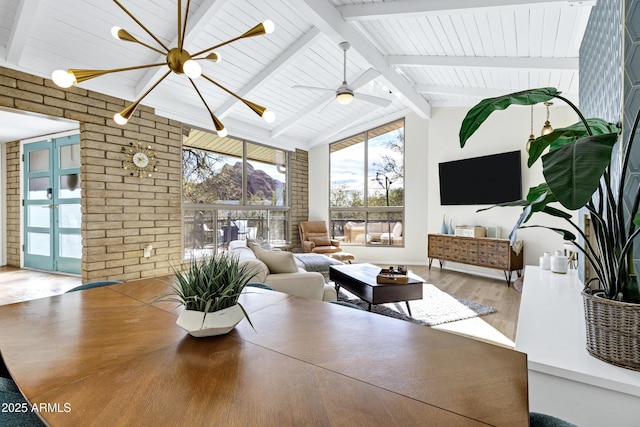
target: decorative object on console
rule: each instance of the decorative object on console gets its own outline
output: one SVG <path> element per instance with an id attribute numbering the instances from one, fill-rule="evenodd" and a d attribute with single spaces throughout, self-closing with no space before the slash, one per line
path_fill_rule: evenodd
<path id="1" fill-rule="evenodd" d="M 544 252 L 543 257 L 542 255 L 539 259 L 539 266 L 541 270 L 550 270 L 551 268 L 551 257 L 549 253 L 548 252 Z"/>
<path id="2" fill-rule="evenodd" d="M 158 170 L 156 166 L 157 162 L 157 152 L 153 152 L 151 145 L 143 146 L 139 140 L 137 144 L 129 143 L 129 147 L 121 147 L 121 153 L 122 169 L 132 171 L 128 174 L 131 176 L 138 176 L 139 178 L 152 177 L 152 172 L 157 172 Z"/>
<path id="3" fill-rule="evenodd" d="M 194 337 L 214 336 L 229 333 L 245 316 L 249 322 L 253 326 L 248 315 L 238 300 L 239 296 L 246 285 L 256 274 L 252 268 L 247 265 L 241 265 L 238 258 L 223 252 L 211 257 L 193 258 L 185 271 L 172 266 L 175 277 L 174 282 L 170 284 L 171 292 L 160 296 L 157 301 L 173 301 L 185 306 L 185 310 L 180 314 L 176 323 Z"/>
<path id="4" fill-rule="evenodd" d="M 446 215 L 443 215 L 443 216 L 440 233 L 443 234 L 448 234 L 448 229 L 446 221 Z"/>
<path id="5" fill-rule="evenodd" d="M 550 257 L 550 270 L 555 273 L 566 274 L 568 270 L 568 257 L 564 255 L 562 251 L 556 251 L 555 255 Z"/>
<path id="6" fill-rule="evenodd" d="M 477 238 L 482 237 L 486 237 L 486 228 L 481 226 L 469 226 L 463 225 L 461 226 L 456 226 L 454 235 L 464 237 L 472 237 Z"/>
<path id="7" fill-rule="evenodd" d="M 450 220 L 448 229 L 448 233 L 446 234 L 453 235 L 454 235 L 454 228 L 452 224 L 452 220 Z"/>
<path id="8" fill-rule="evenodd" d="M 487 237 L 494 238 L 502 238 L 502 232 L 501 227 L 495 226 L 497 227 L 487 227 Z"/>
<path id="9" fill-rule="evenodd" d="M 617 144 L 620 126 L 598 118 L 585 119 L 579 109 L 554 88 L 538 88 L 484 100 L 470 110 L 462 123 L 459 136 L 462 147 L 493 111 L 504 109 L 511 105 L 531 105 L 557 98 L 568 104 L 581 120 L 570 127 L 558 128 L 532 142 L 528 163 L 530 167 L 541 157 L 545 183 L 530 189 L 526 199 L 496 206 L 522 206 L 523 210 L 510 235 L 513 244 L 516 238 L 518 229 L 523 228 L 534 212 L 541 212 L 566 220 L 581 238 L 581 244 L 573 231 L 557 228 L 550 229 L 573 243 L 597 276 L 587 279 L 582 294 L 584 302 L 588 352 L 593 356 L 619 366 L 640 370 L 640 351 L 637 345 L 637 337 L 629 337 L 627 325 L 622 319 L 629 319 L 627 307 L 632 306 L 640 314 L 640 292 L 633 254 L 634 241 L 640 232 L 640 194 L 637 181 L 630 178 L 629 162 L 640 119 L 638 111 L 626 143 Z M 568 210 L 586 209 L 590 216 L 594 241 L 585 238 L 585 232 L 571 218 L 571 214 L 550 206 L 555 201 Z M 620 146 L 620 156 L 612 155 L 614 146 Z M 623 201 L 629 197 L 631 208 L 628 212 Z M 616 162 L 617 173 L 611 173 L 612 162 Z M 608 309 L 589 309 L 604 304 Z M 599 350 L 616 348 L 616 352 Z M 550 152 L 541 156 L 548 146 Z M 635 316 L 636 322 L 640 323 L 640 316 Z"/>
<path id="10" fill-rule="evenodd" d="M 183 21 L 181 1 L 177 1 L 178 46 L 170 49 L 117 0 L 113 1 L 140 26 L 162 49 L 155 48 L 139 40 L 125 30 L 117 27 L 112 28 L 111 33 L 116 39 L 139 44 L 166 57 L 166 61 L 158 63 L 106 70 L 91 70 L 81 69 L 57 70 L 53 72 L 52 77 L 55 84 L 61 87 L 66 88 L 90 79 L 111 73 L 164 66 L 169 68 L 151 87 L 134 102 L 115 115 L 113 120 L 120 125 L 125 125 L 145 97 L 172 72 L 179 75 L 185 74 L 206 108 L 220 137 L 227 136 L 227 131 L 223 124 L 214 114 L 209 107 L 194 81 L 201 76 L 219 88 L 241 101 L 270 124 L 275 120 L 275 114 L 264 107 L 244 99 L 209 77 L 203 74 L 200 66 L 197 61 L 204 60 L 219 62 L 221 57 L 218 53 L 212 51 L 240 39 L 252 37 L 273 32 L 274 28 L 273 22 L 268 20 L 258 24 L 239 36 L 192 54 L 183 47 L 191 0 L 187 0 L 186 9 Z"/>

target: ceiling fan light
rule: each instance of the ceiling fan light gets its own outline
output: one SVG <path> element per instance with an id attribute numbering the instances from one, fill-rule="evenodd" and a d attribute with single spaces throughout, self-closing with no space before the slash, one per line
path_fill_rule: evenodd
<path id="1" fill-rule="evenodd" d="M 272 123 L 275 121 L 276 117 L 276 115 L 273 111 L 269 110 L 265 110 L 263 114 L 262 113 L 262 117 L 266 123 Z"/>
<path id="2" fill-rule="evenodd" d="M 336 99 L 338 103 L 342 105 L 346 105 L 350 104 L 353 100 L 354 99 L 354 95 L 352 93 L 348 92 L 341 92 L 336 95 Z"/>
<path id="3" fill-rule="evenodd" d="M 71 73 L 65 70 L 55 70 L 52 74 L 52 79 L 57 86 L 64 88 L 69 88 L 74 84 L 75 80 L 75 76 Z"/>
<path id="4" fill-rule="evenodd" d="M 191 59 L 186 61 L 183 65 L 183 71 L 189 78 L 194 79 L 200 77 L 202 72 L 201 66 L 195 61 L 195 60 Z"/>

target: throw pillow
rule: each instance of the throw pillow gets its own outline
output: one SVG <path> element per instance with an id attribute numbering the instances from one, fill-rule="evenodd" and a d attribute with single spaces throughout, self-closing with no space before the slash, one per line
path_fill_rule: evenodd
<path id="1" fill-rule="evenodd" d="M 243 240 L 236 240 L 229 242 L 229 250 L 233 250 L 238 248 L 247 247 L 247 243 Z"/>
<path id="2" fill-rule="evenodd" d="M 298 268 L 294 258 L 293 253 L 282 251 L 270 251 L 257 247 L 254 250 L 257 258 L 264 263 L 272 274 L 290 273 L 294 273 L 298 272 Z"/>
<path id="3" fill-rule="evenodd" d="M 321 246 L 331 246 L 331 242 L 328 236 L 320 236 L 318 237 L 309 237 L 308 239 L 315 244 L 316 247 Z"/>

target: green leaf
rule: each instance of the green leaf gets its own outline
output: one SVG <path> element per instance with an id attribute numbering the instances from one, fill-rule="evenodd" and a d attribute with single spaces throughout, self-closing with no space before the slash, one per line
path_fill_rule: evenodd
<path id="1" fill-rule="evenodd" d="M 568 127 L 555 129 L 552 133 L 540 137 L 531 142 L 527 167 L 531 167 L 538 159 L 546 148 L 550 146 L 552 150 L 574 141 L 579 138 L 590 136 L 582 120 Z M 600 135 L 610 133 L 616 133 L 620 131 L 615 125 L 599 118 L 586 119 L 590 129 L 593 135 Z"/>
<path id="2" fill-rule="evenodd" d="M 465 143 L 488 117 L 496 110 L 503 110 L 507 108 L 511 105 L 532 105 L 549 100 L 561 93 L 555 88 L 550 87 L 544 88 L 532 89 L 483 100 L 471 109 L 463 120 L 459 134 L 460 146 L 464 147 Z"/>
<path id="3" fill-rule="evenodd" d="M 591 136 L 578 139 L 574 142 L 566 144 L 542 156 L 544 177 L 551 191 L 557 200 L 567 209 L 574 210 L 581 208 L 588 202 L 598 187 L 599 181 L 610 162 L 612 149 L 617 140 L 617 133 Z"/>
<path id="4" fill-rule="evenodd" d="M 640 212 L 637 212 L 634 217 L 633 222 L 636 226 L 640 226 Z"/>
<path id="5" fill-rule="evenodd" d="M 545 206 L 541 211 L 550 215 L 553 216 L 565 219 L 569 219 L 572 218 L 572 215 L 564 211 L 549 206 Z"/>

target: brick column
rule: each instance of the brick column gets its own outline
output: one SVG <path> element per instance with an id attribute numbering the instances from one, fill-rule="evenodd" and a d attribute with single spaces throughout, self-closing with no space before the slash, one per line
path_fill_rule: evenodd
<path id="1" fill-rule="evenodd" d="M 301 251 L 301 245 L 298 228 L 298 222 L 308 220 L 309 212 L 309 204 L 308 181 L 309 177 L 308 152 L 297 148 L 290 156 L 290 173 L 289 177 L 290 183 L 290 206 L 290 234 L 292 247 L 294 251 Z"/>

